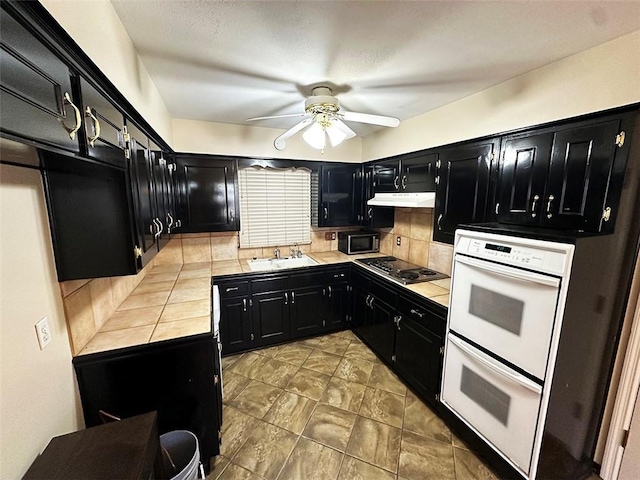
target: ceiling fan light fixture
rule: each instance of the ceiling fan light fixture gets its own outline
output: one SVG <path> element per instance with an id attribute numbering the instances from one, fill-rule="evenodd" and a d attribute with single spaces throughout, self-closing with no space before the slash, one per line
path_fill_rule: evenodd
<path id="1" fill-rule="evenodd" d="M 326 129 L 326 133 L 332 146 L 335 147 L 341 143 L 341 142 L 347 138 L 347 134 L 332 124 L 329 128 Z"/>
<path id="2" fill-rule="evenodd" d="M 326 145 L 326 137 L 324 128 L 318 123 L 314 122 L 311 126 L 306 129 L 303 134 L 303 138 L 307 144 L 316 149 L 320 150 L 324 150 Z"/>

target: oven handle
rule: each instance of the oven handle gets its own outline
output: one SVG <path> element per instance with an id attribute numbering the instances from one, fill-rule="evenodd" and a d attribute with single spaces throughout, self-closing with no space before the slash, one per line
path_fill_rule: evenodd
<path id="1" fill-rule="evenodd" d="M 473 349 L 463 341 L 449 334 L 448 340 L 453 343 L 465 353 L 486 367 L 529 390 L 530 390 L 540 395 L 543 389 L 538 385 L 522 375 L 506 369 L 497 361 Z"/>
<path id="2" fill-rule="evenodd" d="M 517 279 L 523 281 L 527 281 L 557 288 L 561 285 L 559 280 L 555 278 L 529 272 L 522 270 L 517 270 L 513 268 L 500 266 L 500 265 L 479 260 L 457 255 L 454 261 L 489 272 Z"/>

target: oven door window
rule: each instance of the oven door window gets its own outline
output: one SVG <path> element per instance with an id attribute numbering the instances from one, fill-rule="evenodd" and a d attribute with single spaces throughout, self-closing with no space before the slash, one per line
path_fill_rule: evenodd
<path id="1" fill-rule="evenodd" d="M 490 444 L 514 462 L 523 472 L 529 473 L 542 397 L 542 387 L 495 360 L 454 335 L 448 334 L 442 395 L 442 401 L 446 405 L 485 437 Z"/>
<path id="2" fill-rule="evenodd" d="M 540 379 L 544 379 L 556 315 L 560 282 L 558 278 L 458 255 L 455 259 L 450 306 L 450 329 L 476 343 Z"/>
<path id="3" fill-rule="evenodd" d="M 366 235 L 362 236 L 350 236 L 350 252 L 354 253 L 372 251 L 373 249 L 373 243 L 374 237 L 370 235 Z"/>

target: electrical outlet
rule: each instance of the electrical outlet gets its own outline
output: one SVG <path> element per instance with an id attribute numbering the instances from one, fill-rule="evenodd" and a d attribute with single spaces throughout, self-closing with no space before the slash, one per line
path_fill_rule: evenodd
<path id="1" fill-rule="evenodd" d="M 328 241 L 335 240 L 336 238 L 336 232 L 325 232 L 325 240 Z"/>
<path id="2" fill-rule="evenodd" d="M 396 238 L 396 244 L 397 246 L 401 246 L 401 238 L 402 237 L 398 236 Z"/>
<path id="3" fill-rule="evenodd" d="M 50 343 L 51 339 L 51 335 L 48 323 L 47 317 L 44 317 L 35 324 L 36 332 L 40 348 L 42 350 Z"/>

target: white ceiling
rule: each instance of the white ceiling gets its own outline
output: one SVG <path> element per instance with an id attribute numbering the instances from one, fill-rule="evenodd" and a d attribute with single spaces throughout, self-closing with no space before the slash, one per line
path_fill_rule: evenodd
<path id="1" fill-rule="evenodd" d="M 312 85 L 330 84 L 345 110 L 395 116 L 403 120 L 472 94 L 536 68 L 640 29 L 640 0 L 619 1 L 336 1 L 204 1 L 112 0 L 116 10 L 173 117 L 241 124 L 249 117 L 303 112 L 303 102 Z M 290 128 L 299 118 L 250 123 L 266 127 Z M 379 127 L 350 124 L 357 133 L 364 136 Z"/>

